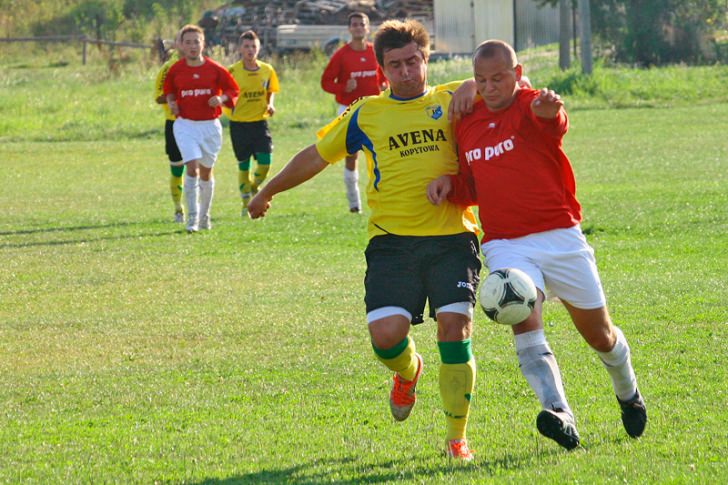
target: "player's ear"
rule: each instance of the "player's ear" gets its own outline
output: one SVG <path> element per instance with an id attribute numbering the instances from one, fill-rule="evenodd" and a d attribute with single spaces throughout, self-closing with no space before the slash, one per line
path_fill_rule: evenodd
<path id="1" fill-rule="evenodd" d="M 518 83 L 521 79 L 522 75 L 522 66 L 521 64 L 517 64 L 515 67 L 516 80 Z"/>

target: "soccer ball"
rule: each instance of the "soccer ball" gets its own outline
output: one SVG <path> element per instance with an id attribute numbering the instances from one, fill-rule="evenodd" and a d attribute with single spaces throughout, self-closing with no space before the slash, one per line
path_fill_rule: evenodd
<path id="1" fill-rule="evenodd" d="M 529 316 L 534 307 L 537 297 L 537 290 L 531 278 L 522 271 L 514 268 L 498 269 L 489 274 L 480 288 L 479 297 L 480 303 L 486 315 L 495 322 L 506 325 L 514 325 L 522 322 Z"/>

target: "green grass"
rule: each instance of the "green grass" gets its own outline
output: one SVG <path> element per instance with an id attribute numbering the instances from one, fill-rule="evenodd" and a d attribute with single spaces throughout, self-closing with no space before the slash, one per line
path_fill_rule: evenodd
<path id="1" fill-rule="evenodd" d="M 674 103 L 669 108 L 641 109 L 574 109 L 565 145 L 576 174 L 589 242 L 594 246 L 613 318 L 629 339 L 640 386 L 648 402 L 649 422 L 645 437 L 633 441 L 623 432 L 607 375 L 557 304 L 545 305 L 546 331 L 561 366 L 567 394 L 576 414 L 584 447 L 569 454 L 538 435 L 534 423 L 539 406 L 519 372 L 509 331 L 477 313 L 474 344 L 479 373 L 468 435 L 478 457 L 470 467 L 451 466 L 441 455 L 444 421 L 439 406 L 435 328 L 431 321 L 412 330 L 426 364 L 416 410 L 406 423 L 394 424 L 388 413 L 389 374 L 372 356 L 364 320 L 363 286 L 366 219 L 347 214 L 340 168 L 328 169 L 310 183 L 276 197 L 269 216 L 259 221 L 240 220 L 234 160 L 227 136 L 218 167 L 213 231 L 189 236 L 172 224 L 159 112 L 146 97 L 151 86 L 146 70 L 111 78 L 76 68 L 18 67 L 2 72 L 0 98 L 3 113 L 0 150 L 5 176 L 0 198 L 0 406 L 0 482 L 15 483 L 430 483 L 545 482 L 720 483 L 728 474 L 728 398 L 725 391 L 728 330 L 727 294 L 728 226 L 728 103 Z M 313 141 L 314 122 L 327 117 L 332 103 L 317 105 L 315 74 L 304 67 L 284 80 L 284 92 L 305 89 L 312 99 L 280 97 L 274 133 L 274 172 L 298 149 Z M 57 112 L 32 116 L 6 100 L 32 92 Z M 308 110 L 311 121 L 298 128 L 288 110 Z M 59 128 L 74 113 L 79 125 Z M 32 91 L 33 80 L 49 89 Z"/>

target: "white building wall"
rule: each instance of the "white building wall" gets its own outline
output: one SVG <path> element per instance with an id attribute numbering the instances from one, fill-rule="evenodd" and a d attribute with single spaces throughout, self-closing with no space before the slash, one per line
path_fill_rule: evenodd
<path id="1" fill-rule="evenodd" d="M 500 39 L 510 43 L 514 42 L 513 0 L 434 0 L 434 9 L 435 49 L 439 52 L 444 52 L 458 54 L 470 54 L 479 43 L 488 39 Z"/>

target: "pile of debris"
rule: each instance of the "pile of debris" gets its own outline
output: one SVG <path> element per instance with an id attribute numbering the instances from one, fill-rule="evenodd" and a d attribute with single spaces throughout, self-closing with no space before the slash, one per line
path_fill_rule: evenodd
<path id="1" fill-rule="evenodd" d="M 349 14 L 355 12 L 364 12 L 369 16 L 371 24 L 376 25 L 387 19 L 414 18 L 432 24 L 433 12 L 433 0 L 235 0 L 214 10 L 206 11 L 198 23 L 205 31 L 205 35 L 208 45 L 221 45 L 227 49 L 234 45 L 242 32 L 251 29 L 257 32 L 266 48 L 275 50 L 277 46 L 278 27 L 294 25 L 309 29 L 313 26 L 321 26 L 321 32 L 306 35 L 310 37 L 319 35 L 322 47 L 328 40 L 329 32 L 332 26 L 346 26 Z M 302 38 L 301 43 L 307 41 Z"/>
<path id="2" fill-rule="evenodd" d="M 231 3 L 205 13 L 199 23 L 202 28 L 215 29 L 222 23 L 244 24 L 249 26 L 270 27 L 286 24 L 321 25 L 345 25 L 349 14 L 356 11 L 363 12 L 369 16 L 371 23 L 379 23 L 385 19 L 413 17 L 418 18 L 432 18 L 433 0 L 236 0 Z"/>

